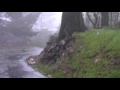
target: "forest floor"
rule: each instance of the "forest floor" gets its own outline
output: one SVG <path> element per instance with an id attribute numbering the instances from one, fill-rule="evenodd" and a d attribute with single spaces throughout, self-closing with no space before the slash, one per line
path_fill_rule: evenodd
<path id="1" fill-rule="evenodd" d="M 39 57 L 36 57 L 37 64 L 33 66 L 35 69 L 46 75 L 48 75 L 54 78 L 120 78 L 120 30 L 116 30 L 116 29 L 113 30 L 108 28 L 105 29 L 97 29 L 89 30 L 85 32 L 81 32 L 79 33 L 77 32 L 73 34 L 74 39 L 75 37 L 74 41 L 68 42 L 71 44 L 74 51 L 72 54 L 67 54 L 64 58 L 60 58 L 58 61 L 53 64 L 47 65 L 49 64 L 43 64 L 39 63 Z"/>

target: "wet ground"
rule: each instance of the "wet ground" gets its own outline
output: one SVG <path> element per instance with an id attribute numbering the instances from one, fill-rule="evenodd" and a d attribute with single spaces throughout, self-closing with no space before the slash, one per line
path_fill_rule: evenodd
<path id="1" fill-rule="evenodd" d="M 13 48 L 9 49 L 0 49 L 0 78 L 45 78 L 45 76 L 38 72 L 33 69 L 28 65 L 27 64 L 25 60 L 30 56 L 33 55 L 37 55 L 43 50 L 40 48 L 35 47 L 27 48 L 23 47 L 25 48 L 18 48 L 14 49 L 16 48 L 12 49 Z"/>

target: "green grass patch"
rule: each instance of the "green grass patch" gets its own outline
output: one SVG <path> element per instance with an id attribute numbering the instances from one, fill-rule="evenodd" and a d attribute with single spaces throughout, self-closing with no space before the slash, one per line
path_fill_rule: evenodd
<path id="1" fill-rule="evenodd" d="M 49 74 L 56 78 L 89 78 L 120 78 L 120 63 L 116 64 L 113 61 L 117 59 L 120 60 L 120 30 L 113 30 L 109 28 L 104 28 L 106 29 L 98 29 L 90 30 L 81 33 L 77 32 L 73 34 L 73 37 L 75 37 L 75 42 L 74 44 L 77 48 L 77 52 L 65 58 L 66 62 L 65 63 L 67 64 L 60 63 L 58 62 L 50 66 L 46 65 L 39 64 L 37 67 L 38 67 L 38 71 L 39 71 L 48 75 Z M 66 68 L 64 70 L 63 68 L 61 69 L 60 67 L 64 67 L 66 64 Z"/>

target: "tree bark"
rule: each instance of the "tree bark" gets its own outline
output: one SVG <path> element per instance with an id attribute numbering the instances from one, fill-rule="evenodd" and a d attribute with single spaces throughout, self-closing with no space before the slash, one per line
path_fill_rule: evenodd
<path id="1" fill-rule="evenodd" d="M 101 24 L 102 27 L 107 26 L 109 26 L 109 13 L 107 12 L 101 12 L 102 17 Z"/>
<path id="2" fill-rule="evenodd" d="M 82 12 L 63 12 L 61 26 L 59 34 L 58 40 L 65 39 L 63 38 L 69 37 L 73 34 L 72 33 L 77 31 L 78 32 L 82 32 L 86 30 L 87 29 L 84 23 L 83 17 L 82 16 Z"/>
<path id="3" fill-rule="evenodd" d="M 39 56 L 40 60 L 41 63 L 46 64 L 51 64 L 55 62 L 59 59 L 61 60 L 61 58 L 63 58 L 66 54 L 71 53 L 71 45 L 69 45 L 69 43 L 72 39 L 73 41 L 72 34 L 72 33 L 77 32 L 75 31 L 81 32 L 85 31 L 87 29 L 85 25 L 83 20 L 82 13 L 80 12 L 63 12 L 62 20 L 61 24 L 61 28 L 59 34 L 58 40 L 54 43 L 48 42 L 46 47 L 44 49 Z"/>

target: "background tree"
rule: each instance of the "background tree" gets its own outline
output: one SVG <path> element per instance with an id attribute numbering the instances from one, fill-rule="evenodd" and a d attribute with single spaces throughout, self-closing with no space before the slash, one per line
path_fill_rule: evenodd
<path id="1" fill-rule="evenodd" d="M 103 26 L 109 26 L 109 12 L 101 12 L 102 17 L 101 22 L 101 26 L 105 27 Z"/>
<path id="2" fill-rule="evenodd" d="M 30 37 L 34 35 L 35 34 L 31 29 L 33 25 L 37 20 L 38 16 L 39 18 L 40 13 L 31 13 L 29 14 L 25 17 L 24 18 L 21 11 L 21 15 L 18 11 L 18 14 L 17 12 L 15 13 L 8 13 L 7 11 L 8 16 L 9 14 L 11 18 L 12 16 L 12 22 L 8 24 L 6 28 L 7 28 L 8 31 L 13 33 L 14 35 L 22 37 L 20 36 L 26 36 Z M 18 15 L 19 13 L 20 15 Z"/>
<path id="3" fill-rule="evenodd" d="M 101 21 L 101 17 L 100 12 L 86 12 L 86 15 L 92 24 L 93 28 L 98 28 L 102 25 L 100 25 Z"/>
<path id="4" fill-rule="evenodd" d="M 29 12 L 0 12 L 0 32 L 4 33 L 4 36 L 2 34 L 0 37 L 0 41 L 4 41 L 5 43 L 9 40 L 11 43 L 14 38 L 14 41 L 18 42 L 20 40 L 16 40 L 16 38 L 21 39 L 22 39 L 21 42 L 22 40 L 24 44 L 26 40 L 28 37 L 31 37 L 37 34 L 37 33 L 32 31 L 32 28 L 34 24 L 37 20 L 38 16 L 39 18 L 40 12 L 33 12 L 35 13 Z M 9 37 L 5 39 L 6 38 L 2 38 L 5 37 Z"/>
<path id="5" fill-rule="evenodd" d="M 36 35 L 30 38 L 30 45 L 37 46 L 43 48 L 45 47 L 47 42 L 48 42 L 50 37 L 52 36 L 52 32 L 46 29 L 41 29 L 43 30 L 39 31 L 40 32 Z"/>
<path id="6" fill-rule="evenodd" d="M 119 12 L 109 12 L 109 25 L 112 26 L 117 26 L 119 22 Z"/>

